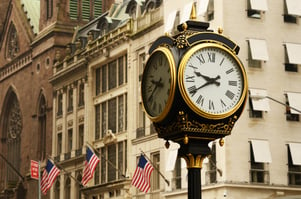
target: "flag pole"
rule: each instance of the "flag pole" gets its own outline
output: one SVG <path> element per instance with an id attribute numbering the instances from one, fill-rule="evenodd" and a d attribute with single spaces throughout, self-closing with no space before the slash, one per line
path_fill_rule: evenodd
<path id="1" fill-rule="evenodd" d="M 118 171 L 119 174 L 125 178 L 126 178 L 126 175 L 122 173 L 122 171 L 116 167 L 117 166 L 113 164 L 110 160 L 106 159 L 104 155 L 99 152 L 99 150 L 95 149 L 92 145 L 87 142 L 86 142 L 89 147 L 90 147 L 99 155 L 107 162 L 117 171 Z"/>
<path id="2" fill-rule="evenodd" d="M 169 180 L 166 179 L 166 178 L 159 170 L 148 157 L 142 150 L 141 148 L 140 150 L 141 152 L 146 158 L 153 166 L 154 168 L 164 180 L 167 184 L 169 187 L 170 183 Z"/>
<path id="3" fill-rule="evenodd" d="M 85 186 L 73 176 L 69 173 L 71 172 L 66 171 L 62 166 L 51 157 L 49 156 L 48 158 L 52 160 L 55 164 L 55 165 L 60 166 L 58 167 L 62 170 L 76 182 L 80 185 Z"/>
<path id="4" fill-rule="evenodd" d="M 40 161 L 38 161 L 38 198 L 41 199 L 41 180 L 40 165 Z"/>

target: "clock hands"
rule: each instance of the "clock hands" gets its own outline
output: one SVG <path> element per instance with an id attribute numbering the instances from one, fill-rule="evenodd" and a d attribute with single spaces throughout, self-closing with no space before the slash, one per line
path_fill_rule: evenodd
<path id="1" fill-rule="evenodd" d="M 148 101 L 152 101 L 153 97 L 154 94 L 158 87 L 163 87 L 163 83 L 161 82 L 162 80 L 161 76 L 160 79 L 157 81 L 156 81 L 152 79 L 151 82 L 153 85 L 154 83 L 154 88 L 151 93 L 148 99 Z"/>
<path id="2" fill-rule="evenodd" d="M 220 75 L 215 76 L 217 77 L 212 78 L 204 75 L 196 71 L 193 72 L 197 75 L 195 76 L 201 77 L 205 79 L 206 83 L 205 83 L 202 85 L 198 87 L 192 87 L 192 90 L 191 88 L 190 92 L 193 96 L 198 90 L 211 84 L 214 84 L 218 86 L 221 85 L 219 84 L 221 83 L 216 80 L 220 79 Z"/>

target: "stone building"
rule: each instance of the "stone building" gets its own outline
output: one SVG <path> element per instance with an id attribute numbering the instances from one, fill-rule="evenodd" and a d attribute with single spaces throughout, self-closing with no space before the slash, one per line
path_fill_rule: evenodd
<path id="1" fill-rule="evenodd" d="M 103 12 L 102 1 L 86 1 L 48 0 L 43 1 L 37 0 L 10 0 L 1 2 L 0 9 L 0 105 L 0 127 L 0 198 L 38 198 L 38 181 L 30 179 L 30 160 L 41 161 L 41 166 L 43 167 L 48 156 L 50 156 L 52 147 L 53 90 L 49 80 L 53 73 L 52 69 L 54 61 L 62 58 L 65 54 L 65 48 L 68 42 L 71 42 L 75 27 L 83 25 Z"/>
<path id="2" fill-rule="evenodd" d="M 206 1 L 143 1 L 131 0 L 119 4 L 111 8 L 109 12 L 86 26 L 81 27 L 74 37 L 73 45 L 82 40 L 81 36 L 92 39 L 84 47 L 81 54 L 77 54 L 75 49 L 70 57 L 56 66 L 58 70 L 51 79 L 55 89 L 54 107 L 63 107 L 66 117 L 55 117 L 53 121 L 53 156 L 58 156 L 68 169 L 66 174 L 70 173 L 80 180 L 83 166 L 83 157 L 75 155 L 79 151 L 84 152 L 82 146 L 89 144 L 95 148 L 101 160 L 94 177 L 87 186 L 81 188 L 81 195 L 90 198 L 137 198 L 141 199 L 158 198 L 187 198 L 187 172 L 182 160 L 175 158 L 178 146 L 172 143 L 169 149 L 165 149 L 163 140 L 158 139 L 150 121 L 146 118 L 141 104 L 140 83 L 144 65 L 149 55 L 148 50 L 154 40 L 166 32 L 177 33 L 176 26 L 189 18 L 192 2 L 197 7 L 197 20 L 210 22 L 210 29 L 216 32 L 219 27 L 223 28 L 223 34 L 235 41 L 240 47 L 239 56 L 246 69 L 249 82 L 249 98 L 243 114 L 234 129 L 231 136 L 225 138 L 225 144 L 222 148 L 217 141 L 210 144 L 213 154 L 204 162 L 201 177 L 204 198 L 245 198 L 287 198 L 291 195 L 300 195 L 300 148 L 301 144 L 299 114 L 294 108 L 301 110 L 298 68 L 301 62 L 297 53 L 300 49 L 300 30 L 299 18 L 301 11 L 298 1 L 243 1 L 212 0 Z M 142 150 L 170 183 L 169 186 L 156 170 L 152 174 L 150 193 L 145 194 L 130 185 L 130 181 Z M 69 91 L 71 87 L 78 89 L 78 82 L 85 82 L 84 91 L 85 105 L 82 109 L 68 114 Z M 70 194 L 77 194 L 76 182 L 72 182 L 67 175 L 62 174 L 53 190 L 53 198 L 63 197 Z M 83 139 L 79 132 L 81 121 L 84 128 Z M 71 134 L 76 134 L 71 141 L 69 138 Z M 76 140 L 82 140 L 80 146 Z"/>

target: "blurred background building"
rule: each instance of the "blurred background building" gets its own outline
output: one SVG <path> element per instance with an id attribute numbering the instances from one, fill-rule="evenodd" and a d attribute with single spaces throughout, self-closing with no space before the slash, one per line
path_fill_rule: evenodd
<path id="1" fill-rule="evenodd" d="M 9 193 L 13 199 L 21 188 L 27 192 L 27 198 L 35 198 L 37 183 L 29 178 L 29 159 L 44 160 L 47 154 L 53 158 L 60 167 L 64 168 L 47 197 L 55 199 L 81 198 L 102 199 L 108 198 L 167 199 L 187 198 L 187 172 L 183 160 L 176 158 L 178 145 L 173 143 L 166 150 L 164 140 L 158 139 L 155 130 L 143 111 L 140 94 L 140 86 L 143 69 L 148 56 L 148 49 L 157 38 L 167 32 L 172 35 L 177 33 L 176 26 L 189 19 L 192 5 L 196 6 L 197 20 L 209 22 L 211 30 L 217 32 L 218 28 L 222 28 L 224 34 L 240 46 L 239 56 L 246 69 L 249 83 L 249 95 L 245 110 L 232 131 L 232 135 L 225 138 L 225 145 L 221 147 L 218 140 L 211 143 L 212 155 L 204 162 L 201 176 L 203 193 L 203 198 L 230 199 L 241 198 L 254 199 L 287 198 L 294 195 L 301 195 L 301 139 L 299 118 L 301 107 L 300 69 L 301 59 L 301 30 L 300 26 L 301 4 L 298 0 L 242 0 L 238 1 L 220 0 L 148 0 L 108 1 L 58 1 L 29 1 L 40 3 L 39 23 L 35 26 L 29 25 L 36 20 L 28 20 L 26 12 L 19 1 L 14 1 L 1 5 L 0 9 L 6 11 L 4 5 L 13 10 L 0 18 L 3 23 L 1 31 L 1 61 L 0 75 L 1 137 L 0 153 L 17 167 L 23 179 L 12 172 L 1 158 L 0 198 L 5 198 Z M 152 174 L 150 192 L 145 194 L 129 184 L 142 150 L 157 168 L 170 182 L 169 186 L 156 170 Z M 82 177 L 83 164 L 86 144 L 93 146 L 101 160 L 92 180 L 83 188 L 78 182 Z M 18 23 L 9 35 L 9 22 Z M 19 45 L 26 42 L 26 47 L 14 47 L 17 39 Z M 11 185 L 9 176 L 14 176 L 15 184 Z M 17 118 L 13 122 L 7 123 L 7 118 Z M 12 130 L 16 126 L 20 127 L 18 131 Z M 9 153 L 12 146 L 16 152 Z M 39 27 L 37 32 L 31 27 Z M 15 161 L 13 157 L 17 157 L 19 161 Z M 15 139 L 17 134 L 21 139 Z M 45 152 L 41 149 L 46 146 Z"/>

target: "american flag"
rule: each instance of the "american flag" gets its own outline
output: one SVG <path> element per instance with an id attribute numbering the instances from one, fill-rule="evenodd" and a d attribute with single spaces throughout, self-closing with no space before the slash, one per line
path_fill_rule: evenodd
<path id="1" fill-rule="evenodd" d="M 146 193 L 149 191 L 150 187 L 150 180 L 151 174 L 154 169 L 154 167 L 147 161 L 143 155 L 141 155 L 139 159 L 139 162 L 133 176 L 132 181 L 132 185 L 133 185 L 139 189 L 139 190 L 144 192 Z"/>
<path id="2" fill-rule="evenodd" d="M 81 183 L 84 185 L 86 185 L 87 184 L 89 180 L 93 178 L 94 171 L 96 167 L 100 160 L 99 159 L 95 154 L 91 148 L 89 147 L 87 147 L 86 154 L 85 166 Z"/>
<path id="3" fill-rule="evenodd" d="M 41 190 L 44 195 L 46 195 L 47 192 L 51 187 L 60 171 L 54 164 L 51 160 L 48 159 L 45 169 L 44 169 L 41 181 Z"/>

